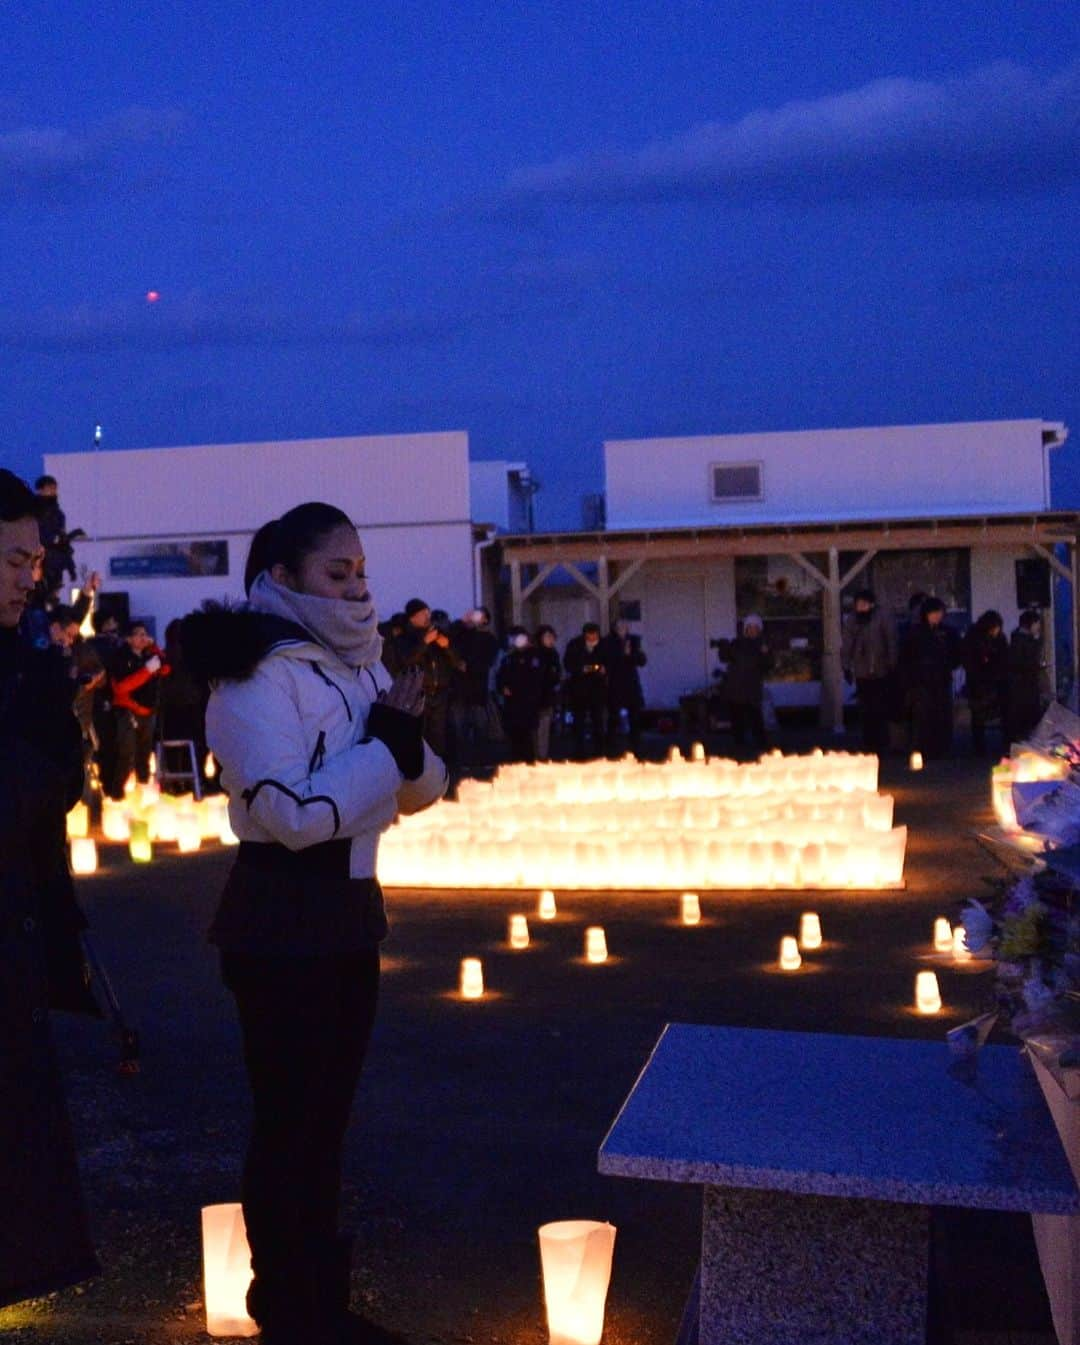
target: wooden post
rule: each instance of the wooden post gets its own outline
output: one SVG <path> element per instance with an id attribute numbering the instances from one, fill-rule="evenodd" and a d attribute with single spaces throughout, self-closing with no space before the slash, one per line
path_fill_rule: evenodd
<path id="1" fill-rule="evenodd" d="M 599 608 L 599 623 L 601 630 L 601 634 L 605 636 L 609 633 L 611 624 L 611 597 L 609 583 L 608 562 L 606 556 L 600 556 L 597 562 L 597 584 Z"/>
<path id="2" fill-rule="evenodd" d="M 521 625 L 523 621 L 523 606 L 521 572 L 521 562 L 513 558 L 510 562 L 512 621 L 513 625 Z"/>
<path id="3" fill-rule="evenodd" d="M 841 657 L 842 630 L 841 625 L 841 581 L 838 548 L 830 548 L 828 554 L 828 581 L 823 590 L 823 643 L 822 666 L 821 725 L 839 735 L 843 730 L 843 675 Z"/>

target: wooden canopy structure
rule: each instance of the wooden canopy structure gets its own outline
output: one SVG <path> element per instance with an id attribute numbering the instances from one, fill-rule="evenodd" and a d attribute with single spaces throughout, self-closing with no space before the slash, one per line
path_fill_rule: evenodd
<path id="1" fill-rule="evenodd" d="M 1080 513 L 1057 512 L 733 526 L 504 535 L 497 539 L 502 562 L 509 570 L 513 623 L 523 622 L 525 604 L 560 567 L 597 602 L 602 630 L 609 629 L 613 601 L 624 587 L 648 562 L 708 560 L 720 557 L 787 555 L 821 587 L 823 598 L 822 723 L 835 730 L 842 726 L 841 596 L 879 551 L 988 547 L 1014 550 L 1023 548 L 1046 561 L 1054 573 L 1072 585 L 1072 686 L 1080 685 L 1080 604 L 1075 600 L 1080 580 Z M 841 555 L 848 559 L 853 552 L 857 558 L 841 570 Z M 595 580 L 584 572 L 582 566 L 595 566 Z M 824 567 L 815 562 L 814 557 L 824 557 Z M 1065 560 L 1056 552 L 1066 547 Z"/>

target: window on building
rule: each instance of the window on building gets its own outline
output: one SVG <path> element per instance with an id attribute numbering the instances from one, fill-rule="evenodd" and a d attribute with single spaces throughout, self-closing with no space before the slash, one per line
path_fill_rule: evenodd
<path id="1" fill-rule="evenodd" d="M 763 499 L 762 474 L 762 464 L 758 462 L 743 463 L 714 463 L 709 466 L 711 499 L 713 503 L 748 501 Z"/>

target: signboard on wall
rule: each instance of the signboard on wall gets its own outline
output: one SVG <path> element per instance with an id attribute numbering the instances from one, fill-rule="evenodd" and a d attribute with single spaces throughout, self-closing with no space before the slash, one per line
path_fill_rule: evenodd
<path id="1" fill-rule="evenodd" d="M 228 541 L 223 539 L 182 542 L 151 542 L 135 544 L 122 548 L 109 558 L 109 573 L 111 578 L 214 577 L 229 575 Z"/>

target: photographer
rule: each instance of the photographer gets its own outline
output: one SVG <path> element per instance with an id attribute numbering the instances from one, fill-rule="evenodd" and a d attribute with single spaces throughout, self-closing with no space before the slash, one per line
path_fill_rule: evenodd
<path id="1" fill-rule="evenodd" d="M 68 1117 L 51 1038 L 48 1009 L 98 1012 L 88 990 L 78 932 L 86 924 L 76 904 L 66 860 L 65 813 L 79 798 L 82 787 L 82 756 L 79 728 L 70 707 L 75 686 L 58 649 L 34 649 L 19 628 L 43 553 L 38 532 L 38 502 L 23 481 L 0 468 L 0 1044 L 0 1187 L 4 1194 L 0 1236 L 0 1306 L 55 1290 L 97 1273 L 98 1267 L 88 1235 Z"/>
<path id="2" fill-rule="evenodd" d="M 593 756 L 601 755 L 605 741 L 605 714 L 608 692 L 608 673 L 600 648 L 600 628 L 595 622 L 586 622 L 581 634 L 571 639 L 566 648 L 563 661 L 567 679 L 567 700 L 573 716 L 577 755 L 580 760 L 587 759 L 586 734 L 591 728 Z"/>
<path id="3" fill-rule="evenodd" d="M 440 613 L 442 628 L 435 621 L 431 610 L 424 600 L 413 598 L 405 607 L 406 627 L 397 645 L 397 665 L 400 672 L 414 667 L 422 671 L 425 701 L 424 720 L 424 735 L 432 750 L 450 765 L 449 740 L 449 714 L 450 694 L 455 674 L 464 668 L 464 664 L 453 648 L 448 631 L 448 621 L 445 613 Z"/>
<path id="4" fill-rule="evenodd" d="M 615 622 L 613 631 L 600 642 L 600 653 L 608 673 L 608 731 L 607 746 L 609 754 L 615 754 L 621 711 L 627 712 L 630 748 L 636 757 L 640 751 L 640 719 L 644 698 L 638 669 L 646 665 L 647 658 L 641 647 L 640 636 L 630 635 L 628 622 L 621 619 Z"/>

